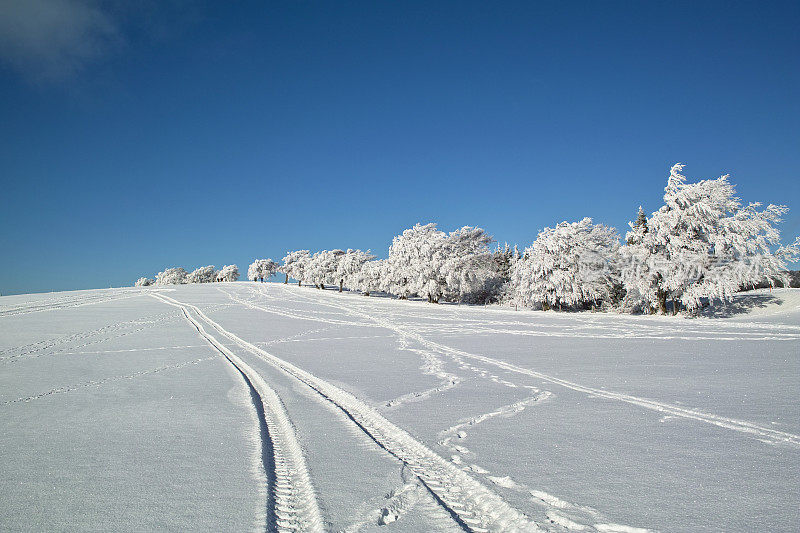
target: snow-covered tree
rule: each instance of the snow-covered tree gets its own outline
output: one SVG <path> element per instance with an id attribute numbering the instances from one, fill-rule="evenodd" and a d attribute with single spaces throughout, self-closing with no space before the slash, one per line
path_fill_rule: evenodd
<path id="1" fill-rule="evenodd" d="M 175 284 L 181 284 L 186 283 L 187 272 L 181 267 L 175 267 L 173 268 L 169 268 L 157 274 L 156 279 L 156 284 L 160 285 Z"/>
<path id="2" fill-rule="evenodd" d="M 363 265 L 368 261 L 375 259 L 375 256 L 371 254 L 369 250 L 365 252 L 358 249 L 348 249 L 344 255 L 340 256 L 336 266 L 335 278 L 338 278 L 339 288 L 339 292 L 342 292 L 344 284 L 347 284 L 348 288 L 352 288 L 351 280 L 360 272 Z"/>
<path id="3" fill-rule="evenodd" d="M 766 281 L 784 280 L 787 263 L 798 255 L 797 243 L 781 248 L 779 231 L 775 227 L 787 210 L 786 206 L 769 205 L 761 211 L 758 203 L 743 205 L 726 175 L 716 179 L 689 183 L 681 173 L 684 165 L 676 164 L 671 169 L 664 195 L 664 205 L 646 220 L 646 225 L 632 224 L 621 254 L 624 260 L 623 278 L 629 297 L 638 298 L 644 307 L 667 312 L 667 299 L 672 299 L 674 313 L 680 303 L 691 310 L 701 305 L 704 299 L 728 299 L 743 286 L 750 286 Z"/>
<path id="4" fill-rule="evenodd" d="M 248 279 L 255 281 L 263 281 L 270 278 L 272 276 L 277 272 L 280 265 L 271 259 L 260 259 L 255 261 L 248 267 Z"/>
<path id="5" fill-rule="evenodd" d="M 239 277 L 239 273 L 237 265 L 233 264 L 224 266 L 217 274 L 216 280 L 221 282 L 230 281 L 237 281 Z"/>
<path id="6" fill-rule="evenodd" d="M 148 286 L 155 284 L 155 280 L 148 278 L 144 277 L 140 277 L 135 283 L 136 288 L 137 287 Z"/>
<path id="7" fill-rule="evenodd" d="M 283 265 L 278 269 L 285 274 L 286 278 L 284 283 L 288 283 L 289 277 L 298 280 L 298 287 L 307 279 L 307 275 L 306 271 L 310 263 L 311 259 L 309 250 L 299 250 L 297 251 L 290 251 L 283 259 Z"/>
<path id="8" fill-rule="evenodd" d="M 198 268 L 190 273 L 186 277 L 186 283 L 210 283 L 215 281 L 216 275 L 217 273 L 213 265 Z"/>
<path id="9" fill-rule="evenodd" d="M 384 282 L 384 290 L 403 298 L 418 294 L 427 296 L 429 301 L 437 300 L 441 295 L 440 288 L 444 285 L 444 281 L 439 274 L 439 270 L 445 259 L 444 245 L 446 238 L 446 234 L 436 228 L 436 224 L 431 223 L 424 225 L 418 223 L 414 227 L 404 230 L 402 234 L 394 237 L 387 260 L 388 275 Z"/>
<path id="10" fill-rule="evenodd" d="M 371 292 L 376 292 L 382 290 L 382 285 L 386 272 L 386 260 L 371 260 L 363 263 L 358 271 L 350 276 L 346 280 L 348 288 L 362 292 L 364 295 L 369 296 Z"/>
<path id="11" fill-rule="evenodd" d="M 447 237 L 445 247 L 445 253 L 447 258 L 441 266 L 441 274 L 444 279 L 443 295 L 446 300 L 453 301 L 464 301 L 472 303 L 486 303 L 499 289 L 502 283 L 495 269 L 494 258 L 488 246 L 493 240 L 483 229 L 469 226 L 465 226 L 450 233 Z"/>
<path id="12" fill-rule="evenodd" d="M 441 297 L 452 300 L 462 299 L 479 288 L 489 279 L 491 256 L 488 248 L 491 238 L 482 229 L 466 226 L 447 234 L 437 229 L 435 224 L 417 224 L 393 239 L 386 264 L 387 268 L 383 289 L 402 298 L 417 294 L 426 297 L 431 302 L 438 302 Z"/>
<path id="13" fill-rule="evenodd" d="M 589 217 L 574 223 L 562 222 L 554 228 L 546 228 L 540 232 L 532 246 L 526 249 L 522 258 L 515 262 L 512 272 L 512 284 L 518 301 L 525 306 L 540 305 L 544 308 L 592 304 L 609 299 L 617 274 L 616 263 L 619 244 L 616 230 L 600 224 L 594 224 Z"/>
<path id="14" fill-rule="evenodd" d="M 323 250 L 318 252 L 313 255 L 307 268 L 307 277 L 317 288 L 324 289 L 325 284 L 336 284 L 340 281 L 337 277 L 338 264 L 346 254 L 343 250 L 337 249 L 333 250 Z"/>

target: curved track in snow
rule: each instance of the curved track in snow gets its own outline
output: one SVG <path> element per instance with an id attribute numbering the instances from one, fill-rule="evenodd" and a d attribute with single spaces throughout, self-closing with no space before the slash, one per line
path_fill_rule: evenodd
<path id="1" fill-rule="evenodd" d="M 326 304 L 340 309 L 352 315 L 357 315 L 371 320 L 375 324 L 415 340 L 430 350 L 457 358 L 469 359 L 504 369 L 511 372 L 528 376 L 596 397 L 619 401 L 647 409 L 687 419 L 691 419 L 749 435 L 772 444 L 781 443 L 800 448 L 800 435 L 773 429 L 749 422 L 721 416 L 650 399 L 612 391 L 585 386 L 580 384 L 516 365 L 484 355 L 474 354 L 429 340 L 418 333 L 398 325 L 389 320 L 380 318 L 338 303 L 327 302 Z"/>
<path id="2" fill-rule="evenodd" d="M 374 409 L 351 394 L 273 355 L 226 330 L 195 306 L 161 295 L 162 299 L 182 308 L 188 317 L 190 310 L 208 325 L 243 349 L 309 387 L 337 407 L 379 446 L 398 459 L 412 472 L 463 529 L 476 532 L 492 532 L 539 531 L 538 526 L 525 515 L 512 507 L 495 493 L 455 466 L 448 462 L 404 431 L 387 420 Z M 202 326 L 195 324 L 199 331 Z"/>
<path id="3" fill-rule="evenodd" d="M 227 360 L 241 375 L 251 391 L 262 431 L 262 461 L 267 479 L 271 481 L 271 496 L 265 504 L 267 508 L 265 529 L 283 532 L 315 532 L 324 530 L 324 524 L 302 451 L 289 417 L 280 399 L 259 374 L 205 330 L 204 326 L 191 314 L 190 309 L 203 320 L 209 321 L 198 308 L 181 303 L 164 295 L 150 293 L 153 297 L 167 304 L 181 309 L 185 318 L 210 345 L 224 356 Z"/>

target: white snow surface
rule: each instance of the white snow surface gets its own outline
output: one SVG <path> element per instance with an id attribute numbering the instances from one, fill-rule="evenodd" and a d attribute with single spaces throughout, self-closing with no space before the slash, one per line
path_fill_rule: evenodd
<path id="1" fill-rule="evenodd" d="M 114 289 L 0 297 L 0 531 L 210 530 L 223 531 L 797 531 L 800 525 L 800 289 L 784 289 L 740 294 L 731 303 L 713 306 L 698 318 L 520 311 L 497 307 L 439 305 L 274 283 L 233 283 Z"/>

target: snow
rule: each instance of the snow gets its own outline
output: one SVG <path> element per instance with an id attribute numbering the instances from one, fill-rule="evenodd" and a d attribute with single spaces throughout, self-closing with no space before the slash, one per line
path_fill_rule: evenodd
<path id="1" fill-rule="evenodd" d="M 0 297 L 0 455 L 0 530 L 169 530 L 498 531 L 784 531 L 800 529 L 800 290 L 778 289 L 739 294 L 732 303 L 710 307 L 701 318 L 517 311 L 495 306 L 438 305 L 274 283 L 239 282 L 146 287 Z"/>

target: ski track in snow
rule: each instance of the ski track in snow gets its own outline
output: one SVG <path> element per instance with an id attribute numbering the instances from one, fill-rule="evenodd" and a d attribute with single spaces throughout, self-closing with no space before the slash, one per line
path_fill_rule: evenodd
<path id="1" fill-rule="evenodd" d="M 533 490 L 508 476 L 497 476 L 473 462 L 462 468 L 467 471 L 482 475 L 490 482 L 502 488 L 526 495 L 536 504 L 545 508 L 545 515 L 550 524 L 558 529 L 565 529 L 569 531 L 617 531 L 621 533 L 626 531 L 647 533 L 651 530 L 623 525 L 597 522 L 606 518 L 594 508 L 570 503 L 539 490 Z M 537 394 L 516 402 L 502 406 L 489 412 L 469 418 L 441 432 L 439 444 L 459 454 L 452 457 L 456 464 L 462 463 L 461 456 L 473 453 L 462 444 L 468 437 L 467 429 L 472 428 L 488 420 L 499 417 L 509 418 L 532 406 L 548 400 L 552 397 L 552 393 L 548 391 L 537 392 Z M 611 526 L 619 528 L 615 530 L 602 528 Z"/>
<path id="2" fill-rule="evenodd" d="M 213 325 L 198 307 L 183 303 L 161 294 L 151 295 L 167 304 L 180 308 L 186 319 L 209 344 L 221 354 L 241 375 L 250 389 L 258 413 L 262 431 L 262 449 L 264 476 L 274 482 L 270 491 L 272 499 L 264 504 L 267 509 L 265 529 L 283 532 L 305 531 L 312 532 L 324 531 L 324 523 L 303 455 L 302 449 L 288 415 L 280 399 L 259 374 L 208 332 L 200 322 L 191 314 L 190 309 L 202 320 Z"/>
<path id="3" fill-rule="evenodd" d="M 5 348 L 0 351 L 0 361 L 13 358 L 36 353 L 44 350 L 49 349 L 65 344 L 97 336 L 106 333 L 139 325 L 142 326 L 150 324 L 163 323 L 163 319 L 176 315 L 171 312 L 147 317 L 143 319 L 130 320 L 111 324 L 92 330 L 80 332 L 14 347 Z M 5 357 L 6 354 L 11 354 L 11 357 Z"/>
<path id="4" fill-rule="evenodd" d="M 207 324 L 242 348 L 284 373 L 298 380 L 338 407 L 379 446 L 397 458 L 410 470 L 462 528 L 469 531 L 539 531 L 537 525 L 524 515 L 506 503 L 495 493 L 426 447 L 410 435 L 381 416 L 377 411 L 351 394 L 277 357 L 229 332 L 208 317 L 194 305 L 181 303 L 171 298 L 163 296 L 182 308 L 188 316 L 188 308 Z"/>
<path id="5" fill-rule="evenodd" d="M 753 436 L 759 440 L 771 444 L 785 444 L 795 447 L 800 447 L 800 435 L 776 430 L 749 422 L 703 412 L 645 398 L 586 386 L 529 369 L 486 356 L 471 353 L 435 342 L 425 338 L 418 333 L 398 325 L 398 321 L 379 318 L 360 310 L 337 303 L 326 302 L 327 305 L 339 308 L 348 313 L 355 313 L 371 320 L 383 327 L 409 337 L 432 350 L 458 358 L 469 359 L 500 368 L 507 371 L 531 377 L 596 397 L 627 403 L 639 407 L 679 417 L 703 422 L 722 428 Z"/>
<path id="6" fill-rule="evenodd" d="M 51 351 L 43 351 L 49 348 L 62 344 L 72 342 L 86 338 L 90 338 L 98 334 L 103 333 L 115 332 L 123 328 L 118 327 L 96 330 L 90 334 L 79 336 L 70 336 L 59 342 L 55 342 L 50 345 L 47 343 L 42 347 L 34 349 L 24 349 L 17 353 L 13 353 L 10 356 L 0 357 L 0 363 L 6 364 L 13 363 L 22 358 L 29 359 L 48 356 L 77 354 L 91 352 L 71 352 L 67 350 L 75 350 L 117 339 L 145 331 L 152 328 L 164 325 L 164 321 L 142 322 L 138 324 L 144 324 L 134 329 L 130 329 L 114 335 L 108 335 L 100 338 L 96 338 L 70 348 L 63 348 Z M 114 353 L 110 352 L 100 351 L 96 353 Z"/>
<path id="7" fill-rule="evenodd" d="M 142 296 L 146 293 L 138 291 L 121 291 L 106 295 L 90 295 L 72 296 L 39 301 L 31 304 L 25 305 L 13 306 L 4 309 L 0 309 L 0 318 L 27 314 L 39 312 L 59 310 L 85 306 L 117 300 Z"/>
<path id="8" fill-rule="evenodd" d="M 45 392 L 27 397 L 23 397 L 3 402 L 3 406 L 22 402 L 28 402 L 49 396 L 73 391 L 85 388 L 99 386 L 111 382 L 132 379 L 161 372 L 167 370 L 179 369 L 188 366 L 211 360 L 216 358 L 216 356 L 212 356 L 179 363 L 136 372 L 131 374 L 108 377 L 97 380 L 92 380 L 71 385 L 55 388 Z"/>
<path id="9" fill-rule="evenodd" d="M 496 417 L 507 417 L 514 416 L 528 407 L 548 400 L 553 394 L 549 391 L 541 391 L 529 385 L 521 386 L 532 390 L 535 394 L 527 398 L 498 408 L 489 412 L 469 418 L 441 432 L 438 444 L 458 453 L 451 456 L 451 462 L 466 472 L 482 475 L 488 481 L 501 488 L 525 495 L 534 503 L 545 508 L 545 517 L 549 523 L 539 524 L 543 529 L 561 531 L 596 531 L 602 533 L 652 533 L 652 530 L 607 522 L 600 522 L 606 518 L 593 508 L 567 502 L 540 490 L 534 490 L 514 480 L 509 476 L 497 476 L 476 464 L 463 465 L 461 455 L 469 455 L 471 451 L 461 444 L 451 444 L 454 438 L 461 440 L 467 438 L 466 429 Z M 406 330 L 395 327 L 380 319 L 338 304 L 330 304 L 352 315 L 356 314 L 382 327 L 395 331 L 403 343 L 407 344 L 410 338 L 425 341 L 418 336 L 408 335 Z M 453 359 L 458 363 L 459 367 L 477 373 L 482 377 L 503 385 L 514 388 L 519 386 L 469 363 L 457 356 Z M 386 516 L 390 518 L 395 515 L 390 506 L 380 510 L 380 517 Z M 448 353 L 434 346 L 431 351 L 419 350 L 434 357 L 433 350 Z M 405 485 L 401 490 L 409 488 Z"/>

